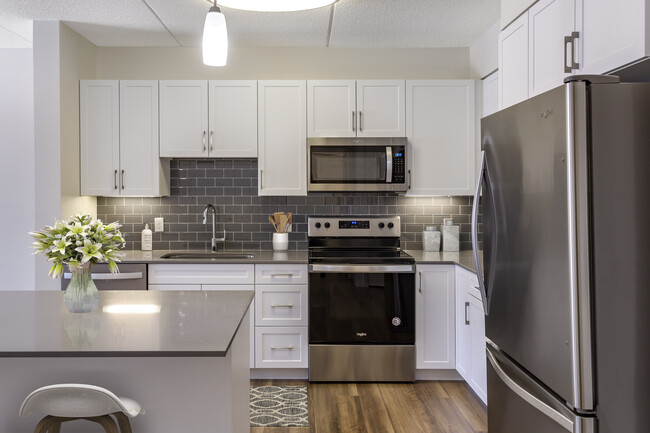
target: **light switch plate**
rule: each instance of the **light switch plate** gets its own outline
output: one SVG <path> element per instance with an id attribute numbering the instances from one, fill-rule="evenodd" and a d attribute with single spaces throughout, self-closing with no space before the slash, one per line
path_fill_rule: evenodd
<path id="1" fill-rule="evenodd" d="M 157 232 L 163 232 L 164 230 L 164 220 L 162 217 L 158 217 L 154 219 L 154 231 Z"/>

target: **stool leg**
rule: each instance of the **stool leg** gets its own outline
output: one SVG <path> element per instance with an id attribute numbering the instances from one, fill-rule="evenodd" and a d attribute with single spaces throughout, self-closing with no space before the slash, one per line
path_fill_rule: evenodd
<path id="1" fill-rule="evenodd" d="M 39 421 L 39 422 L 35 428 L 34 433 L 45 433 L 50 429 L 53 424 L 59 423 L 58 418 L 53 416 L 47 415 Z"/>
<path id="2" fill-rule="evenodd" d="M 110 415 L 102 415 L 104 416 L 92 417 L 84 418 L 84 419 L 95 422 L 101 425 L 107 433 L 119 433 L 116 423 Z"/>
<path id="3" fill-rule="evenodd" d="M 111 414 L 117 419 L 119 426 L 119 428 L 121 433 L 132 433 L 132 432 L 129 419 L 127 415 L 122 412 L 118 412 Z"/>

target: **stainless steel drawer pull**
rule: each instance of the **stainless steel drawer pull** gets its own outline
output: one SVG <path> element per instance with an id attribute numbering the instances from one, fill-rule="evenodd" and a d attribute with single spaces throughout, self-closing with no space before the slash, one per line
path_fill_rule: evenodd
<path id="1" fill-rule="evenodd" d="M 292 308 L 295 306 L 292 304 L 288 304 L 284 305 L 280 304 L 273 304 L 272 303 L 271 308 Z"/>
<path id="2" fill-rule="evenodd" d="M 468 309 L 470 304 L 469 302 L 465 302 L 465 325 L 469 325 L 470 323 L 468 315 Z"/>
<path id="3" fill-rule="evenodd" d="M 285 347 L 279 346 L 271 346 L 271 350 L 292 350 L 295 348 L 292 346 L 283 346 Z"/>
<path id="4" fill-rule="evenodd" d="M 120 280 L 139 279 L 143 279 L 143 272 L 127 272 L 125 273 L 114 273 L 116 274 L 108 273 L 92 273 L 93 280 Z M 71 279 L 71 273 L 64 273 L 63 279 Z"/>
<path id="5" fill-rule="evenodd" d="M 278 276 L 287 277 L 293 277 L 293 274 L 291 273 L 274 273 L 270 275 L 272 276 L 270 277 L 280 277 Z"/>

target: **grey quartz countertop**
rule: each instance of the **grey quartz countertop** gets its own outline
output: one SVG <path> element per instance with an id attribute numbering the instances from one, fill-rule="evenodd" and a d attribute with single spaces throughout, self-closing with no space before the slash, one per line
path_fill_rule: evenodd
<path id="1" fill-rule="evenodd" d="M 247 250 L 243 251 L 227 250 L 214 253 L 214 258 L 208 259 L 203 258 L 179 259 L 165 259 L 160 257 L 170 253 L 199 253 L 212 254 L 208 251 L 181 251 L 157 250 L 155 251 L 121 251 L 124 256 L 121 260 L 125 263 L 228 263 L 273 264 L 307 264 L 308 260 L 308 254 L 307 250 L 292 250 L 283 252 L 267 250 Z M 225 258 L 229 254 L 243 254 L 245 253 L 253 255 L 253 258 Z"/>
<path id="2" fill-rule="evenodd" d="M 224 357 L 250 305 L 254 291 L 230 291 L 100 291 L 100 302 L 91 313 L 69 313 L 63 302 L 63 292 L 49 291 L 0 292 L 0 357 L 162 357 L 179 356 L 206 357 Z M 146 313 L 108 312 L 113 308 L 132 308 L 144 305 L 153 312 Z"/>
<path id="3" fill-rule="evenodd" d="M 405 250 L 405 252 L 415 258 L 417 264 L 456 264 L 472 272 L 476 273 L 476 268 L 474 260 L 473 251 L 469 250 L 454 252 L 446 252 L 442 251 L 436 252 L 429 252 L 421 250 Z M 482 261 L 482 252 L 480 252 L 480 257 Z"/>

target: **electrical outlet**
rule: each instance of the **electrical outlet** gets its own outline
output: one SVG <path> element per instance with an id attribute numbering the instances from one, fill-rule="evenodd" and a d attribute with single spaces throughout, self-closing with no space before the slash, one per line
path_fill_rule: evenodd
<path id="1" fill-rule="evenodd" d="M 160 217 L 158 217 L 154 219 L 154 225 L 155 223 L 154 231 L 157 232 L 163 232 L 164 230 L 164 218 Z"/>

